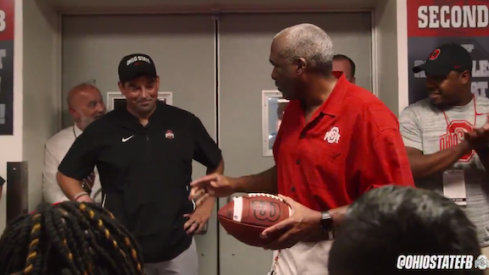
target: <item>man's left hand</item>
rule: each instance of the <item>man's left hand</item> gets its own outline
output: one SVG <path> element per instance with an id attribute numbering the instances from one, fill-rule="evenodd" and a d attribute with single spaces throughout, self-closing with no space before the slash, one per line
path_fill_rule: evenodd
<path id="1" fill-rule="evenodd" d="M 214 206 L 215 198 L 209 196 L 203 203 L 196 208 L 194 212 L 189 214 L 183 215 L 188 218 L 188 221 L 185 223 L 184 228 L 187 232 L 187 234 L 196 234 L 202 231 L 210 217 Z"/>
<path id="2" fill-rule="evenodd" d="M 265 247 L 265 249 L 277 250 L 289 248 L 302 241 L 307 241 L 313 235 L 320 234 L 320 230 L 321 212 L 315 211 L 304 206 L 286 196 L 279 195 L 289 206 L 292 210 L 292 214 L 289 218 L 266 229 L 262 233 L 262 237 L 265 238 L 269 235 L 276 232 L 285 232 L 282 236 Z"/>
<path id="3" fill-rule="evenodd" d="M 464 137 L 475 150 L 487 148 L 487 147 L 489 143 L 489 114 L 487 114 L 486 117 L 486 122 L 483 126 L 479 128 L 475 128 L 471 131 L 465 132 Z"/>

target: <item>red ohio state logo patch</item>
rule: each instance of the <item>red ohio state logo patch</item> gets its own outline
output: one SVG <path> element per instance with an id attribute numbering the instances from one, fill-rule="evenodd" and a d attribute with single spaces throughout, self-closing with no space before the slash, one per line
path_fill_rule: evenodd
<path id="1" fill-rule="evenodd" d="M 435 60 L 439 55 L 441 51 L 439 49 L 435 49 L 437 50 L 434 50 L 431 54 L 429 58 L 431 60 Z"/>
<path id="2" fill-rule="evenodd" d="M 473 127 L 471 123 L 461 120 L 455 120 L 451 121 L 447 128 L 447 133 L 439 137 L 439 145 L 440 151 L 451 148 L 457 145 L 464 139 L 464 135 L 465 131 L 471 131 Z M 463 156 L 459 159 L 459 162 L 463 162 L 465 163 L 469 162 L 472 158 L 474 151 L 471 152 Z"/>

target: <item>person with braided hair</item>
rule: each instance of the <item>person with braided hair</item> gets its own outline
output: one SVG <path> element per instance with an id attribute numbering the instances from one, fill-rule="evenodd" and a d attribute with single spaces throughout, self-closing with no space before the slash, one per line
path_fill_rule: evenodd
<path id="1" fill-rule="evenodd" d="M 128 231 L 116 221 L 113 215 L 105 209 L 93 203 L 64 202 L 54 205 L 42 205 L 33 213 L 20 216 L 9 224 L 0 239 L 0 274 L 5 275 L 23 274 L 42 275 L 57 275 L 140 275 L 144 274 L 142 260 L 137 243 Z"/>

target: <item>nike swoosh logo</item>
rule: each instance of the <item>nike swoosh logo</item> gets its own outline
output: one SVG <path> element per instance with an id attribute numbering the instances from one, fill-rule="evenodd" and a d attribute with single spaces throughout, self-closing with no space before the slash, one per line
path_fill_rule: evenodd
<path id="1" fill-rule="evenodd" d="M 134 135 L 131 136 L 126 138 L 122 138 L 122 142 L 126 142 L 131 139 Z"/>

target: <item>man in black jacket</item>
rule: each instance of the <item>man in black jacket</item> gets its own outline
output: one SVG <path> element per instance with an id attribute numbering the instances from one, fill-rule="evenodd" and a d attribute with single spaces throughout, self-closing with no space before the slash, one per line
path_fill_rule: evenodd
<path id="1" fill-rule="evenodd" d="M 99 172 L 101 184 L 104 191 L 103 206 L 112 212 L 117 220 L 131 232 L 142 247 L 146 275 L 164 275 L 168 274 L 191 275 L 198 275 L 198 260 L 192 234 L 202 229 L 210 216 L 215 201 L 211 198 L 194 210 L 195 205 L 188 198 L 192 172 L 192 160 L 196 160 L 208 168 L 208 173 L 222 173 L 224 164 L 220 150 L 201 122 L 195 115 L 157 100 L 159 85 L 159 80 L 153 60 L 145 54 L 132 54 L 123 58 L 119 66 L 119 88 L 126 99 L 126 107 L 115 110 L 91 124 L 75 142 L 60 165 L 57 177 L 59 184 L 69 199 L 77 201 L 90 201 L 90 197 L 81 189 L 79 182 L 93 171 L 95 164 Z"/>

